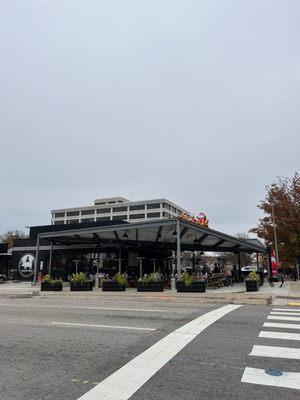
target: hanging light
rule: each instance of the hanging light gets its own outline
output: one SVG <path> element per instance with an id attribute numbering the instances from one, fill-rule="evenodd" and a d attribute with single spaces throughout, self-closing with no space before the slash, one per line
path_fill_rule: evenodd
<path id="1" fill-rule="evenodd" d="M 173 236 L 177 235 L 177 233 L 176 229 L 175 229 L 172 234 Z"/>
<path id="2" fill-rule="evenodd" d="M 128 238 L 128 235 L 126 231 L 123 235 L 123 238 Z"/>
<path id="3" fill-rule="evenodd" d="M 197 243 L 199 239 L 197 237 L 192 241 L 195 243 Z"/>

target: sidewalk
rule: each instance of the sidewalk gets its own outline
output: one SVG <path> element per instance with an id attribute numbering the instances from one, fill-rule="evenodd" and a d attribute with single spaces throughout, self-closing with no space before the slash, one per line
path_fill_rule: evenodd
<path id="1" fill-rule="evenodd" d="M 100 289 L 95 289 L 91 292 L 71 292 L 68 286 L 64 286 L 63 292 L 40 292 L 39 286 L 32 286 L 30 282 L 8 283 L 0 285 L 0 297 L 17 298 L 28 298 L 38 296 L 41 298 L 69 298 L 85 300 L 106 300 L 125 299 L 129 301 L 137 301 L 137 299 L 145 301 L 153 301 L 176 302 L 195 300 L 202 302 L 232 303 L 247 304 L 264 304 L 291 305 L 300 306 L 300 281 L 295 282 L 285 282 L 283 288 L 275 287 L 270 287 L 267 282 L 262 286 L 258 292 L 245 292 L 245 283 L 238 283 L 231 287 L 225 287 L 218 289 L 209 289 L 204 293 L 179 293 L 168 290 L 161 292 L 148 292 L 138 293 L 135 288 L 130 288 L 123 292 L 104 292 Z"/>

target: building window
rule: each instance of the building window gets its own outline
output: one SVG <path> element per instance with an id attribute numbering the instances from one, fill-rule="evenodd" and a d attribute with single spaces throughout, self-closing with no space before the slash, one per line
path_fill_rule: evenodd
<path id="1" fill-rule="evenodd" d="M 104 205 L 107 203 L 103 202 L 96 202 L 95 205 Z"/>
<path id="2" fill-rule="evenodd" d="M 73 211 L 71 212 L 67 212 L 66 215 L 67 217 L 74 216 L 79 216 L 79 211 Z"/>
<path id="3" fill-rule="evenodd" d="M 177 209 L 173 207 L 172 206 L 172 211 L 173 213 L 177 213 Z"/>
<path id="4" fill-rule="evenodd" d="M 94 222 L 94 218 L 82 218 L 81 221 L 81 223 L 85 223 Z"/>
<path id="5" fill-rule="evenodd" d="M 160 218 L 160 212 L 155 212 L 151 213 L 148 213 L 147 216 L 149 218 Z"/>
<path id="6" fill-rule="evenodd" d="M 97 222 L 102 221 L 110 221 L 110 217 L 108 216 L 106 217 L 99 217 L 95 220 L 97 220 Z"/>
<path id="7" fill-rule="evenodd" d="M 77 219 L 72 219 L 70 220 L 66 220 L 66 224 L 75 224 L 79 223 L 79 220 Z"/>
<path id="8" fill-rule="evenodd" d="M 129 207 L 129 210 L 132 211 L 139 210 L 143 210 L 145 209 L 145 205 L 143 204 L 141 205 L 134 205 Z"/>
<path id="9" fill-rule="evenodd" d="M 109 213 L 111 212 L 111 209 L 109 208 L 105 208 L 101 209 L 97 209 L 97 212 L 98 214 Z"/>
<path id="10" fill-rule="evenodd" d="M 65 216 L 65 215 L 64 211 L 63 213 L 55 213 L 54 216 L 56 218 L 60 218 Z"/>
<path id="11" fill-rule="evenodd" d="M 119 215 L 117 216 L 113 216 L 113 220 L 127 220 L 127 215 Z"/>
<path id="12" fill-rule="evenodd" d="M 83 210 L 82 212 L 81 210 L 81 215 L 89 215 L 94 214 L 95 211 L 93 210 Z"/>
<path id="13" fill-rule="evenodd" d="M 170 218 L 171 216 L 169 213 L 165 212 L 163 212 L 163 217 L 166 218 Z"/>
<path id="14" fill-rule="evenodd" d="M 117 202 L 115 201 L 108 201 L 108 204 L 115 204 Z"/>
<path id="15" fill-rule="evenodd" d="M 127 212 L 127 207 L 121 206 L 123 207 L 115 207 L 113 208 L 113 212 L 125 212 L 123 211 Z"/>
<path id="16" fill-rule="evenodd" d="M 147 204 L 147 209 L 155 209 L 160 208 L 160 203 L 155 203 L 151 204 Z"/>
<path id="17" fill-rule="evenodd" d="M 171 210 L 171 206 L 169 204 L 165 203 L 163 203 L 163 208 L 170 210 Z"/>
<path id="18" fill-rule="evenodd" d="M 129 215 L 129 219 L 143 219 L 145 218 L 145 214 L 131 214 L 133 215 Z"/>
<path id="19" fill-rule="evenodd" d="M 54 225 L 63 225 L 64 223 L 64 221 L 62 220 L 60 221 L 54 221 Z"/>

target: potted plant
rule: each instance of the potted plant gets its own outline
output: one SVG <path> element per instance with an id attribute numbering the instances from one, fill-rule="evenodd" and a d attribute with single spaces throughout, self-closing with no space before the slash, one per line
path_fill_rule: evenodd
<path id="1" fill-rule="evenodd" d="M 41 291 L 62 291 L 63 284 L 62 280 L 56 280 L 51 278 L 50 275 L 46 275 L 42 278 L 41 285 Z"/>
<path id="2" fill-rule="evenodd" d="M 138 280 L 137 285 L 137 291 L 140 292 L 160 292 L 164 291 L 164 283 L 159 272 L 154 272 L 150 274 L 145 274 L 143 277 Z"/>
<path id="3" fill-rule="evenodd" d="M 176 286 L 177 292 L 206 292 L 206 284 L 205 280 L 199 280 L 186 272 L 183 272 L 176 282 Z"/>
<path id="4" fill-rule="evenodd" d="M 79 272 L 81 273 L 73 274 L 71 279 L 70 282 L 70 290 L 73 291 L 92 291 L 93 289 L 93 282 L 86 279 L 86 277 L 84 273 L 83 272 Z"/>
<path id="5" fill-rule="evenodd" d="M 254 271 L 252 271 L 245 280 L 246 287 L 246 291 L 249 292 L 255 292 L 259 290 L 259 278 L 258 274 Z"/>
<path id="6" fill-rule="evenodd" d="M 125 274 L 122 274 L 118 273 L 112 278 L 114 279 L 104 279 L 102 282 L 102 291 L 125 291 L 127 286 L 128 286 L 128 282 Z"/>

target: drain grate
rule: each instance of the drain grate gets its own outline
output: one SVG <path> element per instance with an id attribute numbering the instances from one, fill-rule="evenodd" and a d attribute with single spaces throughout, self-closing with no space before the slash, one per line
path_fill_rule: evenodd
<path id="1" fill-rule="evenodd" d="M 283 372 L 279 370 L 271 368 L 267 368 L 269 369 L 265 369 L 265 373 L 268 375 L 273 376 L 282 376 L 283 374 Z"/>

